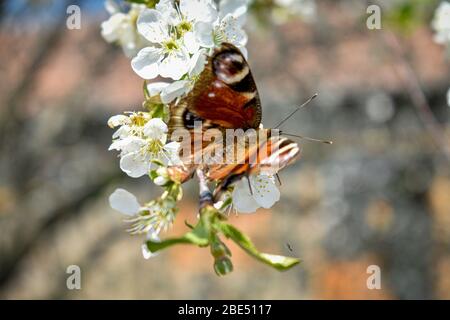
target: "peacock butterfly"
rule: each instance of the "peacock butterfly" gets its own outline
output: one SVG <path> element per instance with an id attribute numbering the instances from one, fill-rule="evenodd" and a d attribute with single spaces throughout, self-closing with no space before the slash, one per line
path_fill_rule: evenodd
<path id="1" fill-rule="evenodd" d="M 207 64 L 195 83 L 193 88 L 186 96 L 170 105 L 169 134 L 173 134 L 177 129 L 187 129 L 193 138 L 189 143 L 190 152 L 188 156 L 182 157 L 182 164 L 169 167 L 169 173 L 173 179 L 183 182 L 189 179 L 195 170 L 200 166 L 209 180 L 219 182 L 218 190 L 223 190 L 231 183 L 246 175 L 255 174 L 275 168 L 279 170 L 291 163 L 299 157 L 300 149 L 297 143 L 278 135 L 275 130 L 263 129 L 261 125 L 262 109 L 257 87 L 246 59 L 238 48 L 231 44 L 223 43 L 209 58 Z M 248 144 L 245 149 L 244 161 L 234 161 L 223 163 L 200 163 L 192 159 L 196 153 L 194 145 L 196 126 L 200 122 L 202 132 L 213 129 L 223 132 L 228 129 L 254 130 L 258 137 L 256 144 Z M 200 149 L 204 152 L 217 146 L 218 142 L 214 142 L 202 140 Z"/>

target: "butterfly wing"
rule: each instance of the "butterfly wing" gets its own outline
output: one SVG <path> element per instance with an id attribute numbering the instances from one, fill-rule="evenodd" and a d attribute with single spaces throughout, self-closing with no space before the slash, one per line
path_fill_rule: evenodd
<path id="1" fill-rule="evenodd" d="M 211 180 L 223 180 L 228 176 L 235 174 L 239 175 L 244 174 L 248 175 L 253 174 L 258 174 L 263 173 L 273 175 L 299 158 L 300 154 L 300 149 L 297 143 L 284 137 L 276 136 L 269 138 L 267 141 L 254 146 L 250 145 L 246 151 L 245 162 L 230 162 L 210 165 L 205 167 L 207 177 Z"/>
<path id="2" fill-rule="evenodd" d="M 261 122 L 261 105 L 259 95 L 247 61 L 238 48 L 230 44 L 224 43 L 220 48 L 216 49 L 214 53 L 209 59 L 207 64 L 197 80 L 193 88 L 186 97 L 170 105 L 169 134 L 173 134 L 178 129 L 188 129 L 191 135 L 190 142 L 182 142 L 182 150 L 186 150 L 190 147 L 183 145 L 195 141 L 194 129 L 197 122 L 201 122 L 203 131 L 212 128 L 218 128 L 222 130 L 228 128 L 244 129 L 253 128 L 258 128 Z M 185 165 L 171 167 L 169 171 L 172 177 L 183 182 L 189 179 L 197 166 L 193 151 L 190 156 L 180 157 Z M 202 142 L 202 147 L 206 148 L 208 143 Z M 193 144 L 189 150 L 194 151 Z"/>
<path id="3" fill-rule="evenodd" d="M 247 128 L 258 128 L 261 122 L 261 104 L 256 85 L 248 64 L 240 50 L 232 44 L 224 43 L 220 48 L 216 49 L 214 53 L 209 59 L 207 64 L 197 80 L 192 90 L 177 103 L 173 103 L 170 108 L 171 117 L 169 123 L 169 129 L 183 128 L 192 129 L 195 121 L 202 121 L 212 127 L 249 129 Z"/>
<path id="4" fill-rule="evenodd" d="M 216 198 L 220 197 L 220 193 L 227 190 L 228 186 L 246 176 L 250 175 L 263 173 L 273 175 L 299 158 L 301 153 L 299 145 L 291 140 L 277 135 L 269 137 L 265 142 L 260 140 L 256 146 L 249 146 L 245 162 L 240 164 L 234 163 L 217 164 L 206 168 L 207 177 L 211 180 L 216 180 L 220 181 L 214 192 Z"/>

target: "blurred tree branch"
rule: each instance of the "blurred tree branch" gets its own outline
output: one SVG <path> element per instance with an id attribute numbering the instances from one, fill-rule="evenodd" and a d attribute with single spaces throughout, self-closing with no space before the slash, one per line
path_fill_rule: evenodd
<path id="1" fill-rule="evenodd" d="M 419 79 L 411 66 L 408 62 L 403 48 L 397 36 L 393 32 L 385 31 L 384 36 L 385 42 L 395 56 L 397 61 L 397 63 L 393 66 L 397 74 L 403 82 L 412 102 L 418 113 L 420 119 L 436 145 L 450 162 L 450 150 L 448 146 L 442 130 L 434 115 L 428 102 L 426 96 L 421 87 Z"/>

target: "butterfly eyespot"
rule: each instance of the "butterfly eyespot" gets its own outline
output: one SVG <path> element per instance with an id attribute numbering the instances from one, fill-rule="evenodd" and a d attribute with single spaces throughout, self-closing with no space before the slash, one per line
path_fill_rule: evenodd
<path id="1" fill-rule="evenodd" d="M 214 57 L 213 64 L 213 68 L 214 72 L 219 79 L 228 84 L 234 84 L 239 82 L 246 77 L 250 73 L 249 68 L 241 54 L 230 52 L 224 52 Z"/>

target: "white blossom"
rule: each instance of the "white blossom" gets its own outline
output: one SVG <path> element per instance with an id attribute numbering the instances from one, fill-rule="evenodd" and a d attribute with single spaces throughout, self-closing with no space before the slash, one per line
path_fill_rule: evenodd
<path id="1" fill-rule="evenodd" d="M 233 205 L 236 209 L 238 211 L 242 213 L 250 213 L 254 212 L 259 208 L 271 208 L 280 198 L 280 193 L 276 185 L 273 176 L 261 174 L 255 176 L 251 176 L 247 179 L 242 179 L 235 184 L 232 196 Z"/>
<path id="2" fill-rule="evenodd" d="M 106 41 L 110 43 L 118 43 L 122 48 L 126 56 L 130 58 L 136 55 L 137 52 L 147 44 L 146 40 L 136 31 L 136 20 L 139 15 L 146 7 L 145 5 L 135 4 L 131 4 L 130 10 L 126 13 L 121 12 L 119 5 L 112 0 L 107 0 L 105 3 L 105 8 L 111 15 L 108 20 L 101 23 L 101 34 Z"/>
<path id="3" fill-rule="evenodd" d="M 142 49 L 134 59 L 133 57 L 131 65 L 134 71 L 141 77 L 145 79 L 153 79 L 159 75 L 176 80 L 180 79 L 188 71 L 189 54 L 188 50 L 180 39 L 177 39 L 171 31 L 171 26 L 162 13 L 154 9 L 145 9 L 139 17 L 137 23 L 138 31 L 149 41 L 156 44 Z"/>
<path id="4" fill-rule="evenodd" d="M 108 126 L 112 128 L 119 126 L 131 124 L 131 120 L 127 116 L 123 115 L 114 115 L 116 116 L 112 116 L 108 121 Z"/>
<path id="5" fill-rule="evenodd" d="M 227 42 L 233 44 L 240 49 L 245 56 L 247 56 L 247 51 L 245 47 L 248 40 L 247 34 L 243 31 L 241 22 L 243 21 L 244 14 L 240 11 L 236 11 L 240 13 L 236 17 L 233 13 L 229 13 L 224 16 L 217 19 L 213 22 L 197 22 L 194 27 L 195 36 L 201 46 L 207 48 L 212 48 L 219 45 L 223 42 Z"/>
<path id="6" fill-rule="evenodd" d="M 118 188 L 110 195 L 109 200 L 110 206 L 114 209 L 128 216 L 138 216 L 141 211 L 145 210 L 149 210 L 149 208 L 140 206 L 139 202 L 138 202 L 136 197 L 131 193 L 124 189 Z M 149 224 L 146 229 L 147 229 L 146 235 L 147 233 L 146 239 L 156 242 L 160 242 L 160 239 L 158 235 L 159 231 L 154 229 L 153 225 Z M 142 256 L 143 254 L 144 259 L 148 259 L 152 257 L 157 255 L 157 253 L 152 253 L 148 248 L 145 242 L 141 246 Z"/>
<path id="7" fill-rule="evenodd" d="M 174 80 L 180 80 L 191 68 L 192 61 L 191 55 L 196 54 L 200 47 L 193 32 L 194 24 L 198 22 L 203 22 L 208 23 L 217 19 L 217 11 L 211 0 L 181 0 L 179 6 L 175 7 L 172 1 L 166 0 L 159 2 L 155 9 L 146 9 L 140 15 L 137 22 L 137 29 L 152 45 L 142 49 L 132 61 L 132 68 L 138 75 L 145 79 L 154 79 L 159 75 L 166 78 L 170 78 Z"/>
<path id="8" fill-rule="evenodd" d="M 137 178 L 149 173 L 154 166 L 153 160 L 157 160 L 167 165 L 177 164 L 180 161 L 178 157 L 179 142 L 171 142 L 167 143 L 167 133 L 168 129 L 166 124 L 159 118 L 155 118 L 148 120 L 143 116 L 134 114 L 132 116 L 137 123 L 132 125 L 126 124 L 122 125 L 113 136 L 114 140 L 108 150 L 116 150 L 120 151 L 120 166 L 121 170 L 131 177 Z"/>
<path id="9" fill-rule="evenodd" d="M 432 22 L 432 26 L 436 33 L 434 38 L 437 43 L 450 45 L 450 2 L 445 1 L 440 3 L 439 7 L 436 10 L 434 18 Z"/>
<path id="10" fill-rule="evenodd" d="M 137 215 L 139 212 L 141 207 L 136 197 L 131 193 L 124 189 L 118 188 L 110 195 L 109 200 L 110 205 L 113 209 L 118 211 L 126 215 L 131 216 Z"/>
<path id="11" fill-rule="evenodd" d="M 243 26 L 246 20 L 247 13 L 249 4 L 251 3 L 251 0 L 221 0 L 219 4 L 219 16 L 222 20 L 226 15 L 230 14 L 237 20 L 239 25 Z"/>
<path id="12" fill-rule="evenodd" d="M 206 62 L 206 52 L 204 49 L 199 51 L 191 57 L 190 67 L 187 74 L 186 80 L 181 80 L 175 81 L 171 83 L 163 82 L 156 82 L 147 84 L 147 90 L 152 98 L 154 95 L 160 95 L 161 101 L 166 104 L 167 104 L 180 97 L 188 93 L 192 88 L 198 75 L 202 72 L 205 66 Z"/>

